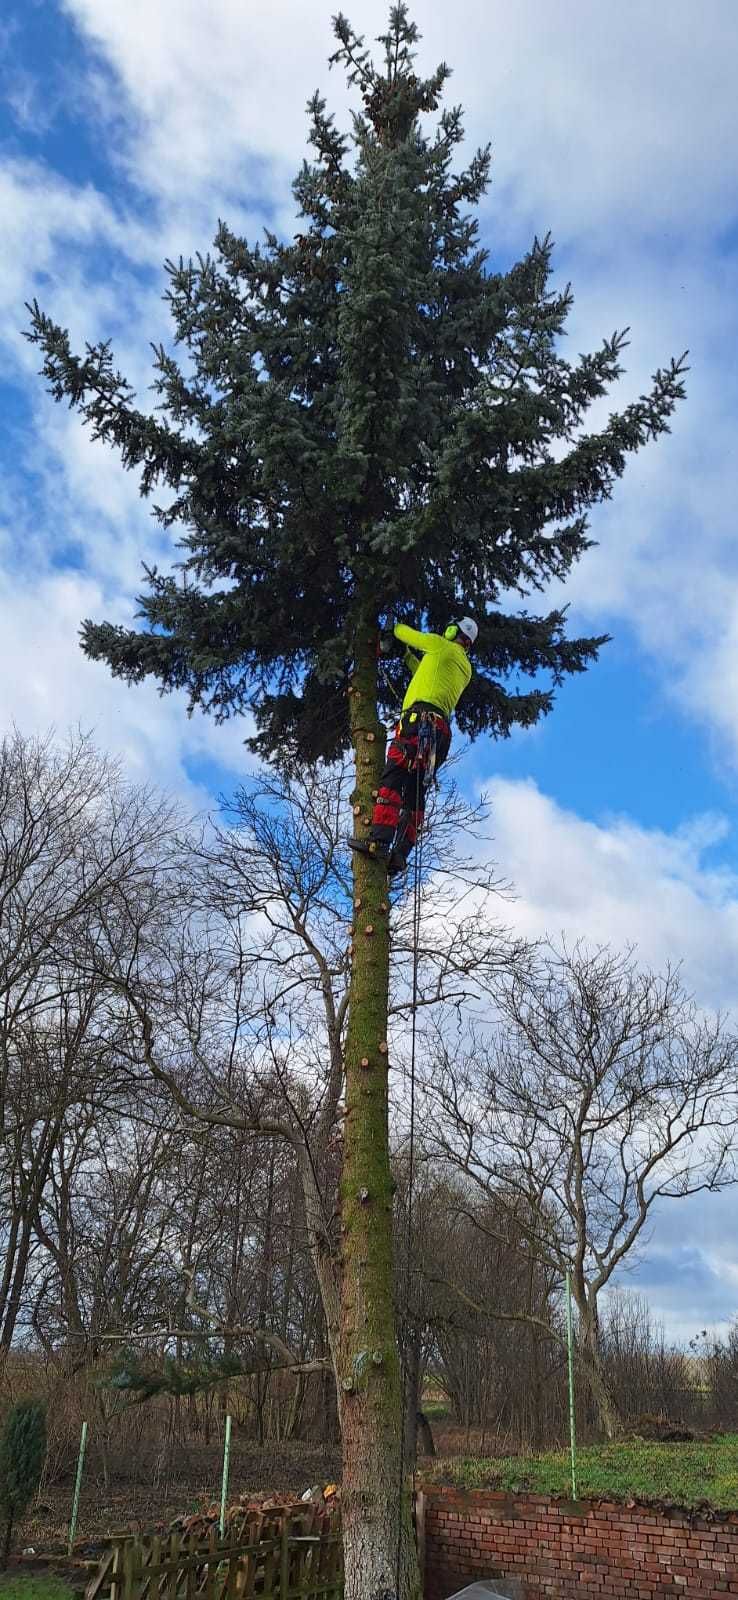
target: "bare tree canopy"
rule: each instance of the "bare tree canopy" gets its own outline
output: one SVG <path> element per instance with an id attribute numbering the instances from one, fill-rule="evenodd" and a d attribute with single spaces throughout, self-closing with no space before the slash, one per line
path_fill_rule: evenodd
<path id="1" fill-rule="evenodd" d="M 3 1198 L 0 1279 L 0 1349 L 7 1350 L 12 1342 L 31 1259 L 39 1244 L 34 1227 L 60 1142 L 117 1098 L 126 1076 L 125 1021 L 112 1006 L 104 976 L 88 959 L 113 904 L 128 901 L 151 908 L 174 829 L 172 808 L 148 791 L 125 784 L 118 768 L 80 734 L 59 748 L 51 739 L 25 739 L 16 731 L 0 744 L 0 1192 Z"/>
<path id="2" fill-rule="evenodd" d="M 577 945 L 574 949 L 543 947 L 526 967 L 520 963 L 500 984 L 495 1023 L 462 1051 L 440 1044 L 431 1067 L 430 1101 L 435 1110 L 433 1147 L 469 1180 L 469 1210 L 485 1228 L 473 1194 L 494 1195 L 516 1230 L 521 1230 L 531 1254 L 562 1276 L 570 1268 L 582 1340 L 590 1359 L 593 1383 L 599 1386 L 598 1299 L 616 1271 L 634 1255 L 655 1205 L 666 1199 L 726 1187 L 736 1181 L 736 1041 L 722 1018 L 701 1014 L 672 969 L 661 976 L 640 969 L 633 954 Z M 612 1432 L 617 1422 L 603 1390 L 599 1395 L 603 1424 Z"/>

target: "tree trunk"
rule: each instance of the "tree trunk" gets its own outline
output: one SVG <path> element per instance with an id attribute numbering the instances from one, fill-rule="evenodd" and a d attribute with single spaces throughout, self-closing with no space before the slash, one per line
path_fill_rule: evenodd
<path id="1" fill-rule="evenodd" d="M 384 866 L 355 853 L 351 988 L 345 1053 L 346 1107 L 341 1195 L 341 1301 L 337 1367 L 343 1448 L 342 1506 L 346 1600 L 391 1600 L 396 1594 L 399 1556 L 399 1600 L 416 1600 L 420 1589 L 407 1482 L 400 1483 L 401 1440 L 403 1425 L 400 1368 L 393 1299 L 393 1187 L 389 1161 L 387 1027 L 390 947 L 387 875 Z M 369 622 L 357 638 L 350 694 L 351 729 L 356 761 L 356 785 L 353 796 L 355 831 L 365 834 L 384 761 L 386 735 L 376 713 L 376 627 Z"/>
<path id="2" fill-rule="evenodd" d="M 405 1463 L 408 1471 L 413 1472 L 416 1465 L 418 1445 L 418 1432 L 420 1416 L 420 1379 L 422 1334 L 418 1322 L 409 1318 L 403 1342 L 405 1407 Z"/>
<path id="3" fill-rule="evenodd" d="M 423 1410 L 418 1409 L 416 1416 L 416 1440 L 422 1453 L 432 1457 L 436 1455 L 435 1445 L 431 1426 L 427 1416 Z"/>
<path id="4" fill-rule="evenodd" d="M 580 1340 L 578 1354 L 596 1406 L 600 1425 L 607 1439 L 612 1440 L 618 1437 L 622 1430 L 622 1423 L 603 1371 L 599 1345 L 599 1323 L 596 1309 L 586 1305 L 581 1309 L 578 1305 Z"/>

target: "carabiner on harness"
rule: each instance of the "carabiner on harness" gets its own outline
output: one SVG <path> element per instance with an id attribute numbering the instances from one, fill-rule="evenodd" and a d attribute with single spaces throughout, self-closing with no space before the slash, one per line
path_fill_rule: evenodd
<path id="1" fill-rule="evenodd" d="M 435 720 L 428 711 L 421 711 L 418 734 L 417 761 L 424 773 L 426 784 L 430 785 L 435 779 L 437 740 L 437 730 Z"/>

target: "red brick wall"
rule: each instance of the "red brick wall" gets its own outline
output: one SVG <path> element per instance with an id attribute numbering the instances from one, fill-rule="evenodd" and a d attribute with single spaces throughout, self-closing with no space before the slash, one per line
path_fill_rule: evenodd
<path id="1" fill-rule="evenodd" d="M 440 1489 L 425 1492 L 426 1600 L 443 1600 L 472 1579 L 502 1577 L 520 1579 L 525 1600 L 663 1600 L 670 1595 L 686 1600 L 722 1600 L 723 1595 L 738 1595 L 738 1514 L 717 1516 L 714 1520 L 687 1513 L 596 1501 L 569 1503 L 538 1495 L 522 1496 L 488 1492 L 463 1492 Z"/>

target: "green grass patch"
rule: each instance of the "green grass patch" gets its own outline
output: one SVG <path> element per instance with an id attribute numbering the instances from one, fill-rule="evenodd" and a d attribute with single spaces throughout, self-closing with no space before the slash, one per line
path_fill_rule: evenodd
<path id="1" fill-rule="evenodd" d="M 0 1574 L 0 1600 L 74 1600 L 74 1593 L 59 1577 L 34 1574 Z"/>
<path id="2" fill-rule="evenodd" d="M 668 1444 L 632 1441 L 582 1448 L 577 1454 L 577 1489 L 579 1497 L 620 1500 L 660 1501 L 689 1508 L 707 1503 L 716 1509 L 738 1511 L 738 1435 L 723 1435 L 709 1442 Z M 439 1460 L 428 1475 L 428 1481 L 472 1489 L 491 1489 L 571 1496 L 571 1472 L 569 1451 L 564 1450 L 533 1455 L 487 1459 Z"/>
<path id="3" fill-rule="evenodd" d="M 448 1401 L 440 1399 L 436 1400 L 425 1401 L 422 1406 L 423 1413 L 430 1420 L 436 1421 L 449 1418 L 451 1413 Z"/>

